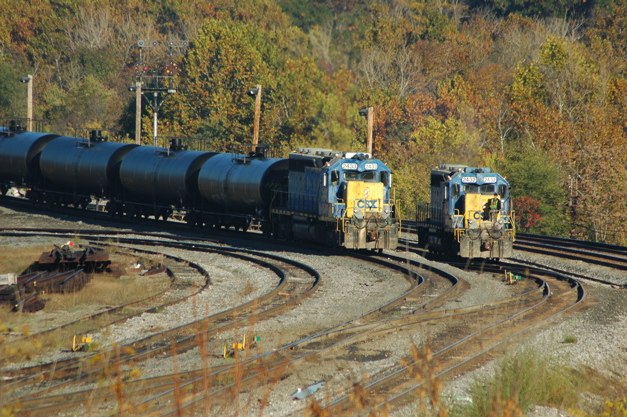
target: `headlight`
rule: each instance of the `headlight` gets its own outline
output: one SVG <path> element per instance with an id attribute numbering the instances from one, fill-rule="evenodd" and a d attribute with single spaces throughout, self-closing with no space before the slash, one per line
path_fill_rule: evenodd
<path id="1" fill-rule="evenodd" d="M 355 208 L 354 211 L 354 217 L 359 219 L 363 219 L 364 215 L 360 208 Z"/>
<path id="2" fill-rule="evenodd" d="M 468 225 L 470 229 L 476 229 L 480 226 L 479 225 L 474 219 L 469 219 L 468 224 Z"/>

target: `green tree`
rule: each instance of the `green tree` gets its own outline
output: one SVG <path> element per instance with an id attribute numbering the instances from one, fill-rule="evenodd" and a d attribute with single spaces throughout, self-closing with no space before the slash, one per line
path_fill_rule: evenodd
<path id="1" fill-rule="evenodd" d="M 569 15 L 575 17 L 585 16 L 592 8 L 595 2 L 588 2 L 577 0 L 558 0 L 544 1 L 540 2 L 531 0 L 470 0 L 469 4 L 470 10 L 489 7 L 500 15 L 519 14 L 536 17 L 561 17 L 565 15 Z"/>
<path id="2" fill-rule="evenodd" d="M 28 74 L 7 62 L 0 62 L 0 118 L 4 119 L 9 118 L 26 118 L 26 111 L 27 91 L 25 85 L 18 80 Z"/>
<path id="3" fill-rule="evenodd" d="M 208 21 L 200 30 L 198 36 L 189 48 L 183 62 L 180 93 L 166 103 L 169 112 L 167 116 L 175 133 L 192 132 L 206 137 L 215 150 L 235 142 L 243 142 L 245 138 L 250 138 L 249 131 L 251 116 L 251 102 L 245 91 L 257 84 L 264 84 L 264 90 L 273 88 L 274 84 L 268 62 L 276 62 L 277 50 L 257 27 L 246 23 L 223 21 L 213 19 Z"/>
<path id="4" fill-rule="evenodd" d="M 569 205 L 568 194 L 563 185 L 568 182 L 560 168 L 546 154 L 530 146 L 514 142 L 507 150 L 505 159 L 496 163 L 495 170 L 507 178 L 511 186 L 511 194 L 516 211 L 518 200 L 537 202 L 537 210 L 535 214 L 539 215 L 541 220 L 537 224 L 527 227 L 525 221 L 518 224 L 520 231 L 538 234 L 567 237 L 570 230 L 567 210 Z"/>

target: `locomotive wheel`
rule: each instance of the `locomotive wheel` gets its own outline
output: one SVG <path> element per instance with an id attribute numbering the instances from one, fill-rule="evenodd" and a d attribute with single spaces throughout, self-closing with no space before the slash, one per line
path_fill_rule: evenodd
<path id="1" fill-rule="evenodd" d="M 261 230 L 264 237 L 270 237 L 272 234 L 272 229 L 271 222 L 263 221 L 261 224 Z"/>
<path id="2" fill-rule="evenodd" d="M 280 217 L 276 219 L 277 221 L 277 229 L 276 227 L 277 232 L 276 234 L 278 239 L 284 240 L 288 240 L 290 238 L 291 230 L 291 223 L 288 218 L 282 219 Z"/>

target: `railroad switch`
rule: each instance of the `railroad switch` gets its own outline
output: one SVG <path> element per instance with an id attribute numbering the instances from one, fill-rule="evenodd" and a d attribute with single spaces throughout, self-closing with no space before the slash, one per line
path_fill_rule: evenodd
<path id="1" fill-rule="evenodd" d="M 513 274 L 512 272 L 505 271 L 505 276 L 504 281 L 510 285 L 514 285 L 515 284 L 519 281 L 522 280 L 522 276 Z"/>
<path id="2" fill-rule="evenodd" d="M 245 350 L 251 348 L 255 346 L 256 342 L 260 341 L 260 336 L 255 336 L 251 337 L 250 341 L 248 341 L 248 337 L 245 333 L 242 340 L 242 343 L 234 342 L 231 348 L 229 348 L 227 343 L 224 344 L 223 357 L 225 358 L 234 356 L 235 350 Z"/>
<path id="3" fill-rule="evenodd" d="M 72 351 L 74 352 L 81 351 L 85 351 L 89 350 L 90 347 L 93 340 L 91 336 L 82 336 L 74 335 L 73 338 Z M 79 336 L 80 338 L 80 343 L 79 340 Z"/>

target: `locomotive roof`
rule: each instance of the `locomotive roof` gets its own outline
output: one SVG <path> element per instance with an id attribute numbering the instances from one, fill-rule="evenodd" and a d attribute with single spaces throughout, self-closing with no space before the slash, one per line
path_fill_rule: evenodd
<path id="1" fill-rule="evenodd" d="M 439 171 L 444 172 L 451 174 L 458 172 L 469 173 L 491 173 L 492 171 L 489 167 L 472 167 L 465 165 L 445 164 L 441 164 L 431 171 L 434 173 Z"/>
<path id="2" fill-rule="evenodd" d="M 303 171 L 305 167 L 311 167 L 320 168 L 331 165 L 342 159 L 356 159 L 361 161 L 365 160 L 372 159 L 372 155 L 364 152 L 341 152 L 328 149 L 318 148 L 300 148 L 289 154 L 290 167 L 290 171 Z"/>
<path id="3" fill-rule="evenodd" d="M 338 157 L 341 153 L 333 150 L 321 148 L 298 148 L 297 150 L 290 153 L 290 157 L 300 155 L 310 157 L 317 157 L 322 158 L 327 157 Z"/>
<path id="4" fill-rule="evenodd" d="M 294 157 L 297 158 L 300 156 L 308 158 L 335 158 L 358 159 L 372 159 L 372 155 L 370 153 L 360 152 L 341 152 L 328 149 L 320 148 L 298 148 L 297 150 L 290 153 L 290 158 Z"/>

